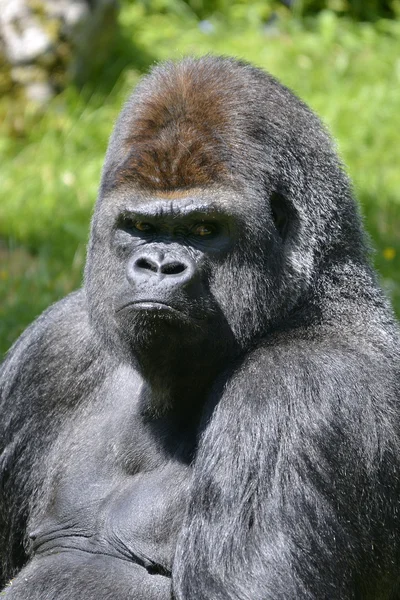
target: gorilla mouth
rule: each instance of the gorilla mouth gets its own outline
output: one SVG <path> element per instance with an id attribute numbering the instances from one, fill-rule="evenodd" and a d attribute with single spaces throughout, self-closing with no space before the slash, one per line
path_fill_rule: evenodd
<path id="1" fill-rule="evenodd" d="M 162 312 L 166 312 L 173 313 L 177 314 L 181 318 L 186 315 L 181 311 L 164 302 L 156 300 L 139 300 L 137 301 L 130 302 L 117 309 L 117 312 L 127 309 L 132 309 L 140 311 Z"/>
<path id="2" fill-rule="evenodd" d="M 164 302 L 157 301 L 153 300 L 144 300 L 140 301 L 132 302 L 131 306 L 140 310 L 163 311 L 165 310 L 174 312 L 181 313 L 181 312 L 170 305 Z"/>
<path id="3" fill-rule="evenodd" d="M 165 302 L 159 300 L 145 299 L 130 301 L 115 310 L 117 314 L 123 311 L 133 311 L 140 313 L 148 314 L 150 319 L 150 312 L 153 318 L 164 318 L 168 320 L 178 320 L 182 323 L 186 323 L 192 326 L 199 326 L 204 319 L 200 316 L 189 314 Z"/>

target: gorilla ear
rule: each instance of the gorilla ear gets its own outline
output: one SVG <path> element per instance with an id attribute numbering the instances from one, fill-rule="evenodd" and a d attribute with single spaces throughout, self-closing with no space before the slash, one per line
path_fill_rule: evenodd
<path id="1" fill-rule="evenodd" d="M 294 210 L 285 197 L 274 190 L 270 198 L 270 204 L 273 221 L 279 235 L 284 240 L 287 236 L 291 222 L 294 216 Z"/>

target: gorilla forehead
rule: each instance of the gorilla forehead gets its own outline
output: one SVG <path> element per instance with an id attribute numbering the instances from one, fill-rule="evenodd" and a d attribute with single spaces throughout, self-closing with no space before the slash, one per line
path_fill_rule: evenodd
<path id="1" fill-rule="evenodd" d="M 229 180 L 229 159 L 231 150 L 232 124 L 227 104 L 226 91 L 221 85 L 220 79 L 215 79 L 215 73 L 204 64 L 199 69 L 193 69 L 193 63 L 185 62 L 178 65 L 171 65 L 154 70 L 150 77 L 143 81 L 136 91 L 123 116 L 125 123 L 122 146 L 125 150 L 125 157 L 117 176 L 117 182 L 134 181 L 148 188 L 163 191 L 190 186 L 203 186 L 213 182 Z"/>
<path id="2" fill-rule="evenodd" d="M 247 64 L 229 59 L 205 57 L 201 59 L 186 59 L 176 64 L 170 62 L 155 68 L 138 86 L 123 110 L 111 141 L 105 167 L 107 186 L 117 186 L 124 182 L 135 183 L 146 189 L 165 191 L 220 183 L 225 185 L 240 180 L 240 173 L 258 179 L 266 173 L 276 171 L 280 155 L 288 153 L 288 137 L 292 146 L 297 144 L 317 148 L 323 136 L 326 145 L 326 138 L 318 121 L 305 105 L 272 77 Z M 310 129 L 314 124 L 316 130 L 310 138 Z"/>

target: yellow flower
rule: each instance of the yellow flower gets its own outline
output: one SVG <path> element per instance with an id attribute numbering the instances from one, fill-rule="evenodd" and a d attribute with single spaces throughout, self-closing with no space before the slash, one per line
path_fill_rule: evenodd
<path id="1" fill-rule="evenodd" d="M 383 250 L 383 255 L 385 259 L 389 261 L 393 260 L 396 255 L 396 250 L 392 247 L 388 247 Z"/>

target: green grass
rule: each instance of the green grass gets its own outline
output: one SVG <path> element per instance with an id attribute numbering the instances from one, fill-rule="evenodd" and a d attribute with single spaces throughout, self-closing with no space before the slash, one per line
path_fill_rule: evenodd
<path id="1" fill-rule="evenodd" d="M 325 11 L 313 20 L 302 21 L 291 18 L 283 11 L 280 19 L 266 24 L 259 4 L 255 2 L 252 10 L 235 5 L 223 17 L 216 15 L 211 21 L 201 22 L 185 7 L 170 14 L 147 14 L 141 4 L 124 3 L 120 16 L 121 32 L 104 70 L 81 90 L 70 87 L 50 104 L 42 116 L 26 110 L 23 114 L 13 105 L 2 100 L 0 107 L 0 205 L 0 354 L 6 350 L 27 324 L 49 304 L 80 285 L 90 218 L 95 198 L 108 136 L 124 99 L 142 72 L 157 60 L 211 52 L 233 55 L 247 59 L 268 70 L 291 88 L 317 111 L 337 139 L 340 153 L 348 168 L 376 249 L 375 260 L 384 285 L 393 298 L 396 310 L 400 313 L 400 22 L 380 21 L 374 25 L 351 23 Z"/>

